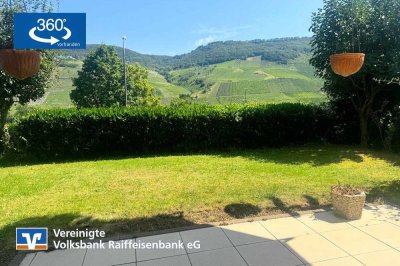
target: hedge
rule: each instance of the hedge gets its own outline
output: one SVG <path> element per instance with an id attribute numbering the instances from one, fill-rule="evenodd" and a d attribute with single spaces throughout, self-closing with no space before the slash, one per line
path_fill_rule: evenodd
<path id="1" fill-rule="evenodd" d="M 192 151 L 236 147 L 273 147 L 319 141 L 328 138 L 332 123 L 332 116 L 328 110 L 320 106 L 297 104 L 279 104 L 275 105 L 249 105 L 219 106 L 199 105 L 176 107 L 109 108 L 89 109 L 58 109 L 37 111 L 22 118 L 13 125 L 10 130 L 12 144 L 20 150 L 28 153 L 57 155 L 126 152 L 161 151 Z"/>

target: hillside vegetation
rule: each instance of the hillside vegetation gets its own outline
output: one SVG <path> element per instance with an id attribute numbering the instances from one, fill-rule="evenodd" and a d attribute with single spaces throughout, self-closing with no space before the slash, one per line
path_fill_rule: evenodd
<path id="1" fill-rule="evenodd" d="M 325 100 L 325 95 L 319 90 L 322 86 L 322 81 L 317 79 L 312 75 L 313 71 L 307 62 L 306 57 L 300 57 L 291 61 L 287 64 L 280 64 L 263 61 L 261 57 L 253 57 L 245 60 L 235 60 L 223 63 L 205 67 L 196 67 L 171 71 L 169 78 L 172 83 L 188 88 L 193 92 L 192 96 L 201 101 L 205 101 L 214 104 L 220 103 L 225 104 L 235 102 L 266 102 L 270 103 L 285 102 L 300 102 L 311 103 L 320 102 Z"/>
<path id="2" fill-rule="evenodd" d="M 189 53 L 176 56 L 145 55 L 127 49 L 126 57 L 129 63 L 137 62 L 149 69 L 150 84 L 154 87 L 163 104 L 167 104 L 180 97 L 190 97 L 192 101 L 205 102 L 212 104 L 222 104 L 252 102 L 272 103 L 289 102 L 317 103 L 326 100 L 325 94 L 321 93 L 322 81 L 314 77 L 314 69 L 309 65 L 310 51 L 309 38 L 286 38 L 282 39 L 243 41 L 235 41 L 217 42 L 201 46 Z M 72 105 L 68 95 L 72 89 L 72 78 L 76 76 L 87 53 L 100 45 L 88 45 L 87 50 L 74 50 L 64 51 L 64 55 L 71 59 L 63 61 L 59 68 L 59 80 L 53 87 L 49 89 L 46 95 L 38 104 L 53 107 L 67 107 Z M 122 47 L 115 47 L 118 54 L 122 55 Z"/>
<path id="3" fill-rule="evenodd" d="M 302 55 L 310 52 L 310 38 L 283 38 L 279 39 L 244 41 L 233 41 L 217 42 L 211 43 L 205 46 L 201 46 L 190 52 L 185 54 L 175 56 L 151 55 L 142 54 L 126 49 L 126 56 L 128 63 L 137 62 L 146 67 L 164 73 L 169 70 L 173 69 L 207 65 L 220 63 L 236 59 L 240 59 L 244 60 L 249 57 L 261 56 L 263 60 L 284 64 Z M 67 56 L 71 56 L 77 59 L 83 60 L 90 51 L 97 48 L 100 44 L 88 44 L 86 50 L 66 50 L 62 52 Z M 123 52 L 122 47 L 114 46 L 117 52 L 121 57 Z"/>
<path id="4" fill-rule="evenodd" d="M 76 60 L 72 61 L 64 61 L 59 65 L 58 70 L 58 74 L 57 72 L 58 77 L 56 82 L 48 92 L 43 103 L 45 106 L 54 107 L 71 107 L 72 103 L 69 95 L 73 87 L 72 79 L 77 76 L 77 71 L 81 69 L 82 65 L 82 61 Z"/>

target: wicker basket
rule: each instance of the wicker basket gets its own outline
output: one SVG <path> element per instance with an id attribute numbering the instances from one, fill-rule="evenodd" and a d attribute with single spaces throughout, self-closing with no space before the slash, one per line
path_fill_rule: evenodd
<path id="1" fill-rule="evenodd" d="M 339 75 L 344 77 L 348 77 L 358 72 L 362 67 L 364 63 L 365 58 L 365 54 L 361 53 L 345 53 L 341 54 L 336 54 L 331 56 L 330 59 L 331 67 L 334 72 L 335 73 Z"/>
<path id="2" fill-rule="evenodd" d="M 360 195 L 344 195 L 333 192 L 331 193 L 334 212 L 334 214 L 340 217 L 350 220 L 355 220 L 360 219 L 362 215 L 362 211 L 365 203 L 366 195 L 363 191 Z"/>
<path id="3" fill-rule="evenodd" d="M 17 79 L 22 80 L 32 76 L 38 73 L 40 66 L 40 53 L 35 51 L 27 50 L 0 49 L 0 67 L 7 73 L 11 76 Z"/>

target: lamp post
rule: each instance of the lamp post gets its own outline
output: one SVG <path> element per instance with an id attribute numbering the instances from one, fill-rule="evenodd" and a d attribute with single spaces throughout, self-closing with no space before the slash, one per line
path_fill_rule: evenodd
<path id="1" fill-rule="evenodd" d="M 126 68 L 125 51 L 125 42 L 127 39 L 127 37 L 125 36 L 122 37 L 123 43 L 123 59 L 124 75 L 124 81 L 125 97 L 125 105 L 127 108 L 128 104 L 128 98 L 127 85 Z"/>

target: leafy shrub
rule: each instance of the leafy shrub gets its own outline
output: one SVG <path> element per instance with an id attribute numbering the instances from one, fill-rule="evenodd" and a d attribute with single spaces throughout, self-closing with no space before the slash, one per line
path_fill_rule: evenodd
<path id="1" fill-rule="evenodd" d="M 329 130 L 332 126 L 332 117 L 329 111 L 322 107 L 298 104 L 278 104 L 280 105 L 224 106 L 192 105 L 172 107 L 103 108 L 93 109 L 67 109 L 43 110 L 37 111 L 22 118 L 13 125 L 11 132 L 12 141 L 18 149 L 35 154 L 67 155 L 74 154 L 101 154 L 115 152 L 172 151 L 192 151 L 219 148 L 240 147 L 268 147 L 319 141 L 329 136 Z"/>

